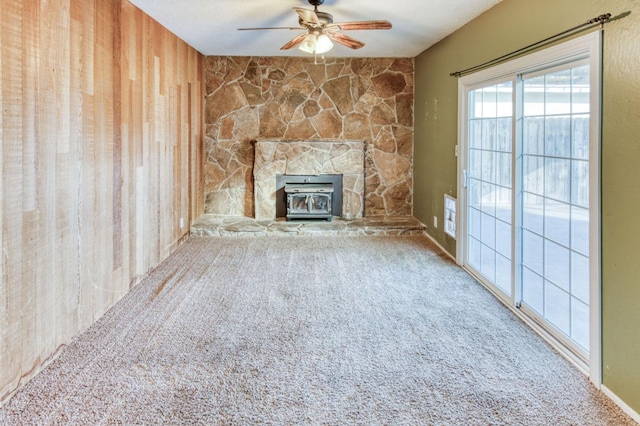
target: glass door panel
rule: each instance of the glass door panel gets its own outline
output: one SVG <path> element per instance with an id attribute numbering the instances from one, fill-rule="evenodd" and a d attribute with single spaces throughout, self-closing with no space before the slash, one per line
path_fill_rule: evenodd
<path id="1" fill-rule="evenodd" d="M 589 119 L 589 65 L 584 65 L 523 79 L 522 202 L 522 263 L 521 267 L 522 303 L 535 316 L 540 318 L 579 352 L 588 354 L 589 342 Z"/>
<path id="2" fill-rule="evenodd" d="M 477 89 L 469 93 L 468 147 L 467 217 L 467 243 L 466 264 L 486 281 L 508 296 L 512 293 L 512 149 L 512 104 L 513 86 L 510 81 Z"/>

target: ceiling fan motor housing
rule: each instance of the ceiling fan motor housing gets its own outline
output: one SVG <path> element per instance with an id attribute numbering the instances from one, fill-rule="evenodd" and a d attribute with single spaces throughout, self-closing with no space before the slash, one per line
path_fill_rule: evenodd
<path id="1" fill-rule="evenodd" d="M 308 1 L 312 6 L 316 7 L 323 4 L 324 2 L 324 0 L 308 0 Z"/>
<path id="2" fill-rule="evenodd" d="M 333 17 L 331 14 L 324 12 L 317 11 L 315 13 L 322 26 L 323 27 L 329 24 L 333 23 Z M 305 26 L 305 22 L 301 16 L 299 19 L 299 23 L 301 26 Z"/>

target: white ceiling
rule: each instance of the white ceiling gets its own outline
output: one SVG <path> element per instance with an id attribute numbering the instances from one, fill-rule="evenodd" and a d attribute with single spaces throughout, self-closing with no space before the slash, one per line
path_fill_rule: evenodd
<path id="1" fill-rule="evenodd" d="M 302 56 L 309 55 L 296 48 L 284 51 L 279 48 L 302 31 L 282 30 L 240 31 L 236 29 L 247 27 L 298 26 L 298 16 L 292 8 L 301 7 L 312 9 L 307 0 L 129 0 L 193 47 L 205 55 L 234 56 Z M 352 50 L 338 44 L 325 56 L 338 57 L 414 57 L 502 0 L 325 0 L 318 10 L 332 14 L 335 22 L 342 22 L 387 19 L 394 27 L 390 30 L 347 31 L 346 34 L 365 43 L 364 47 L 358 50 Z"/>

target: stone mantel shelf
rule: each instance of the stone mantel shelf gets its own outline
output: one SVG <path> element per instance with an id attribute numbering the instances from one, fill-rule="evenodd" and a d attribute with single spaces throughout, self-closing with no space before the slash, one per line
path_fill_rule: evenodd
<path id="1" fill-rule="evenodd" d="M 363 214 L 364 200 L 364 168 L 365 142 L 356 140 L 325 140 L 291 141 L 257 140 L 255 144 L 254 180 L 255 214 L 255 219 L 274 219 L 276 215 L 276 174 L 300 175 L 343 174 L 343 219 L 350 219 L 361 218 Z"/>

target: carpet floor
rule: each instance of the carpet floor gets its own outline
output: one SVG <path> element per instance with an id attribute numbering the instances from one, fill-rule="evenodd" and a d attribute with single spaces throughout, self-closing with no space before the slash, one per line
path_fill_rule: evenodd
<path id="1" fill-rule="evenodd" d="M 60 424 L 96 425 L 103 424 L 267 424 L 548 425 L 635 425 L 621 410 L 481 286 L 446 257 L 425 237 L 303 236 L 258 238 L 191 238 L 87 331 L 76 338 L 47 368 L 13 396 L 0 410 L 1 425 Z"/>

